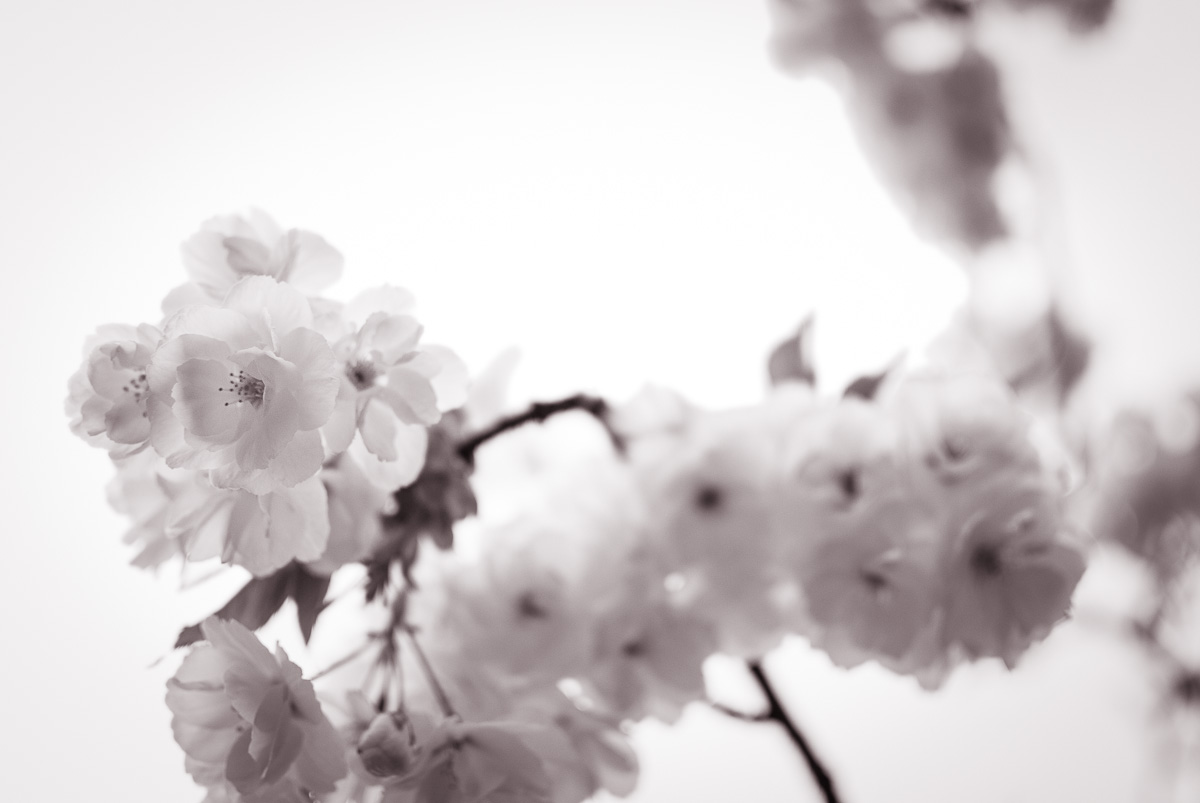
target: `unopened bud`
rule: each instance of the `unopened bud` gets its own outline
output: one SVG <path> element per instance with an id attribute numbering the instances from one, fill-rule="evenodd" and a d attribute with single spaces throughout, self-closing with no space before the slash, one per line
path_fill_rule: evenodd
<path id="1" fill-rule="evenodd" d="M 382 778 L 397 776 L 408 772 L 416 763 L 419 751 L 411 723 L 402 712 L 379 713 L 359 738 L 357 752 L 366 770 L 374 776 Z"/>

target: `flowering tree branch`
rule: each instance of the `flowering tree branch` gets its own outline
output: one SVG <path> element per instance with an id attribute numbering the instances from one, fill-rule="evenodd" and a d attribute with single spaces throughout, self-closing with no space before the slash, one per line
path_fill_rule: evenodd
<path id="1" fill-rule="evenodd" d="M 764 695 L 768 705 L 765 720 L 774 721 L 780 724 L 803 757 L 809 770 L 827 803 L 841 803 L 833 780 L 823 763 L 817 756 L 797 725 L 782 705 L 760 661 L 747 661 L 747 667 Z"/>
<path id="2" fill-rule="evenodd" d="M 603 426 L 618 453 L 625 454 L 625 440 L 611 425 L 609 418 L 609 405 L 603 398 L 580 393 L 553 402 L 535 402 L 525 411 L 501 418 L 492 425 L 460 442 L 458 449 L 459 456 L 468 463 L 472 463 L 477 449 L 485 443 L 497 436 L 532 422 L 540 423 L 557 414 L 574 410 L 579 410 L 589 413 Z"/>

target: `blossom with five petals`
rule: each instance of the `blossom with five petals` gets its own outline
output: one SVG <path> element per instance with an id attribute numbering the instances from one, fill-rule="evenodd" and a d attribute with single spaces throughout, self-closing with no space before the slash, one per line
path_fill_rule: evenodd
<path id="1" fill-rule="evenodd" d="M 466 399 L 466 370 L 460 359 L 446 347 L 419 344 L 423 328 L 411 314 L 412 296 L 400 288 L 386 286 L 363 292 L 342 310 L 345 332 L 332 339 L 342 376 L 335 409 L 323 432 L 330 452 L 348 451 L 370 480 L 386 491 L 394 491 L 414 481 L 423 466 L 428 439 L 427 427 L 438 422 L 443 412 L 460 406 Z"/>

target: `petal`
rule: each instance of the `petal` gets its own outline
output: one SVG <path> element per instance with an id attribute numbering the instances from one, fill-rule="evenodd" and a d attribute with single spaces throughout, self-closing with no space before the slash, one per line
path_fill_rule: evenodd
<path id="1" fill-rule="evenodd" d="M 265 469 L 296 434 L 299 420 L 299 407 L 293 393 L 276 391 L 268 385 L 260 409 L 246 411 L 246 420 L 250 425 L 238 439 L 236 449 L 237 464 L 242 470 Z"/>
<path id="2" fill-rule="evenodd" d="M 378 313 L 370 317 L 363 329 L 363 336 L 360 343 L 361 347 L 374 355 L 378 354 L 377 361 L 385 365 L 394 365 L 408 354 L 413 351 L 419 342 L 423 329 L 414 317 L 403 315 L 385 315 Z"/>
<path id="3" fill-rule="evenodd" d="M 393 409 L 400 420 L 410 424 L 434 424 L 440 419 L 441 415 L 436 394 L 429 380 L 415 371 L 408 370 L 407 366 L 401 366 L 388 371 L 388 384 L 380 389 L 379 395 Z"/>
<path id="4" fill-rule="evenodd" d="M 271 478 L 284 487 L 292 487 L 313 476 L 320 470 L 325 459 L 325 454 L 320 434 L 314 430 L 296 434 L 271 462 L 267 470 Z"/>
<path id="5" fill-rule="evenodd" d="M 312 430 L 324 424 L 332 413 L 343 378 L 338 371 L 334 354 L 325 338 L 313 330 L 301 328 L 286 335 L 280 343 L 279 355 L 297 368 L 303 377 L 303 382 L 295 392 L 300 408 L 299 430 Z"/>
<path id="6" fill-rule="evenodd" d="M 201 230 L 183 243 L 181 248 L 184 266 L 191 280 L 207 290 L 221 295 L 236 278 L 226 261 L 226 253 L 223 243 L 225 236 L 219 232 L 211 230 Z"/>
<path id="7" fill-rule="evenodd" d="M 421 425 L 397 425 L 394 440 L 397 459 L 392 461 L 383 461 L 368 451 L 360 434 L 351 444 L 347 452 L 359 465 L 363 473 L 372 484 L 389 493 L 411 484 L 419 475 L 424 463 L 428 440 L 428 430 Z"/>
<path id="8" fill-rule="evenodd" d="M 467 401 L 468 374 L 465 364 L 453 351 L 446 347 L 435 345 L 418 346 L 417 354 L 404 366 L 429 380 L 436 394 L 438 407 L 442 412 L 462 406 Z"/>
<path id="9" fill-rule="evenodd" d="M 388 315 L 409 315 L 415 305 L 414 296 L 408 290 L 390 285 L 384 285 L 379 287 L 364 290 L 347 303 L 344 309 L 344 315 L 347 320 L 361 327 L 373 313 L 384 313 Z"/>
<path id="10" fill-rule="evenodd" d="M 325 444 L 326 457 L 330 457 L 345 451 L 354 437 L 356 426 L 357 391 L 349 380 L 343 377 L 340 383 L 333 411 L 328 420 L 321 428 L 320 432 Z"/>
<path id="11" fill-rule="evenodd" d="M 290 256 L 279 278 L 293 285 L 305 294 L 316 295 L 339 279 L 342 272 L 344 260 L 342 254 L 319 235 L 304 230 L 292 229 L 280 241 Z"/>
<path id="12" fill-rule="evenodd" d="M 229 664 L 222 677 L 231 704 L 246 721 L 254 721 L 258 703 L 273 679 L 280 677 L 280 668 L 275 658 L 254 633 L 236 620 L 224 620 L 211 615 L 200 625 L 204 638 L 220 655 Z M 237 681 L 232 686 L 229 682 L 231 672 L 236 673 Z"/>
<path id="13" fill-rule="evenodd" d="M 399 424 L 392 410 L 374 396 L 368 398 L 359 417 L 358 424 L 363 443 L 370 453 L 386 461 L 395 461 L 398 456 L 395 443 L 396 431 Z"/>
<path id="14" fill-rule="evenodd" d="M 174 410 L 187 433 L 200 438 L 207 444 L 220 445 L 231 443 L 235 437 L 242 417 L 248 412 L 249 403 L 241 401 L 237 366 L 224 360 L 192 359 L 181 364 L 177 371 L 177 382 L 172 394 L 175 401 Z"/>
<path id="15" fill-rule="evenodd" d="M 249 321 L 253 322 L 260 333 L 267 332 L 267 343 L 285 335 L 297 328 L 312 328 L 312 311 L 305 296 L 293 287 L 264 276 L 254 276 L 243 279 L 233 286 L 223 301 L 224 307 L 244 315 Z"/>
<path id="16" fill-rule="evenodd" d="M 287 556 L 287 560 L 311 561 L 321 557 L 328 542 L 329 532 L 328 498 L 325 487 L 318 477 L 313 477 L 293 488 L 272 493 L 267 502 L 267 511 L 270 522 L 268 534 L 273 552 Z"/>
<path id="17" fill-rule="evenodd" d="M 161 309 L 163 316 L 169 318 L 187 306 L 216 306 L 223 296 L 224 292 L 219 294 L 210 292 L 196 282 L 189 282 L 178 286 L 169 291 L 161 303 Z"/>
<path id="18" fill-rule="evenodd" d="M 141 405 L 131 399 L 128 401 L 116 404 L 109 410 L 105 417 L 105 425 L 108 436 L 117 443 L 126 444 L 136 444 L 144 442 L 150 436 L 150 422 Z"/>

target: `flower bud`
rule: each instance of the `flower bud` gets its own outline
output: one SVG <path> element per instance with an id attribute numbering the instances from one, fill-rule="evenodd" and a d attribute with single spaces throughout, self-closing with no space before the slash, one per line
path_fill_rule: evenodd
<path id="1" fill-rule="evenodd" d="M 377 777 L 384 778 L 405 774 L 416 765 L 419 750 L 411 722 L 401 711 L 377 714 L 360 737 L 356 749 L 362 763 L 368 772 Z"/>

